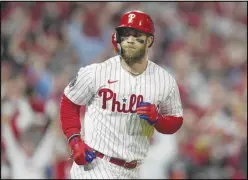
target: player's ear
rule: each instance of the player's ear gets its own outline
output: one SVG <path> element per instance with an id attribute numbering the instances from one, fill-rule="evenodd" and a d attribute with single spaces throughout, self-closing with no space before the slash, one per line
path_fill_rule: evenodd
<path id="1" fill-rule="evenodd" d="M 153 40 L 153 36 L 148 36 L 147 41 L 148 48 L 149 47 L 151 47 Z"/>

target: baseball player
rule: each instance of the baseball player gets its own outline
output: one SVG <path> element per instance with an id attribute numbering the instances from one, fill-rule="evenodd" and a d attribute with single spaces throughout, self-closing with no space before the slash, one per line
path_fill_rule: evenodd
<path id="1" fill-rule="evenodd" d="M 60 108 L 61 125 L 64 133 L 68 140 L 69 145 L 72 151 L 71 157 L 74 161 L 70 173 L 72 179 L 114 179 L 118 178 L 137 179 L 139 173 L 140 165 L 146 156 L 149 148 L 150 140 L 155 130 L 163 134 L 173 134 L 180 128 L 183 122 L 183 115 L 180 97 L 177 85 L 175 79 L 167 72 L 162 68 L 148 59 L 148 49 L 152 46 L 154 39 L 154 25 L 150 16 L 143 12 L 134 10 L 126 13 L 121 17 L 120 23 L 115 32 L 116 48 L 120 54 L 98 64 L 92 64 L 81 68 L 74 79 L 66 87 L 62 96 Z M 84 123 L 81 123 L 79 114 L 81 105 L 87 108 L 84 119 Z M 84 128 L 84 136 L 81 135 L 81 130 L 83 124 Z"/>

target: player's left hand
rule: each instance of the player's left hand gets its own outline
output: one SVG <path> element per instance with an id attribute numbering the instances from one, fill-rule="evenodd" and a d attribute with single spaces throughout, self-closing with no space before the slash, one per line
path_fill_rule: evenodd
<path id="1" fill-rule="evenodd" d="M 155 104 L 152 104 L 148 102 L 140 102 L 142 103 L 138 104 L 137 110 L 137 114 L 138 114 L 140 118 L 145 120 L 151 125 L 155 125 L 153 124 L 157 123 L 158 119 L 158 110 Z"/>

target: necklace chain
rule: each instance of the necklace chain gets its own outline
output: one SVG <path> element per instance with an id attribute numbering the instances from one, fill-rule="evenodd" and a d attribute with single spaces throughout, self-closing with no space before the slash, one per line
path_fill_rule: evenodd
<path id="1" fill-rule="evenodd" d="M 127 69 L 129 73 L 133 74 L 134 75 L 140 75 L 142 73 L 135 73 L 128 69 Z"/>
<path id="2" fill-rule="evenodd" d="M 127 67 L 124 63 L 122 67 L 126 70 L 133 75 L 137 76 L 138 75 L 142 74 L 144 72 L 137 72 L 139 73 L 131 72 L 133 71 L 129 68 L 131 67 Z"/>
<path id="3" fill-rule="evenodd" d="M 133 75 L 139 75 L 143 73 L 137 73 L 133 72 L 128 68 L 124 66 L 124 70 L 125 69 L 130 73 Z"/>

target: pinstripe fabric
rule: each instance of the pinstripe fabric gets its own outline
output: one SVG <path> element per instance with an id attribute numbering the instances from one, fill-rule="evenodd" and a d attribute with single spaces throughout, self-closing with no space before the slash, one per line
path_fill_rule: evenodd
<path id="1" fill-rule="evenodd" d="M 155 104 L 159 107 L 159 112 L 171 115 L 180 116 L 183 114 L 178 88 L 175 79 L 166 71 L 149 60 L 147 68 L 140 76 L 132 76 L 120 66 L 120 59 L 118 55 L 102 63 L 89 65 L 80 69 L 75 84 L 66 87 L 64 93 L 74 103 L 80 105 L 87 105 L 87 110 L 84 121 L 85 135 L 84 140 L 89 146 L 99 151 L 108 156 L 124 159 L 128 161 L 137 160 L 142 160 L 146 157 L 149 147 L 149 141 L 153 134 L 154 128 L 138 117 L 135 112 L 137 104 L 141 100 Z M 107 165 L 104 172 L 101 168 L 105 167 L 101 165 L 103 160 L 98 160 L 94 163 L 98 163 L 89 174 L 84 172 L 83 168 L 74 164 L 71 171 L 73 172 L 72 177 L 82 178 L 84 173 L 87 178 L 112 178 L 117 177 L 128 178 L 136 176 L 136 170 L 131 171 L 120 167 L 111 167 L 114 165 Z"/>
<path id="2" fill-rule="evenodd" d="M 90 164 L 85 166 L 89 166 L 88 169 L 85 169 L 84 166 L 80 166 L 75 163 L 74 162 L 70 171 L 71 177 L 71 179 L 138 179 L 139 170 L 140 168 L 138 167 L 134 169 L 125 169 L 119 166 L 113 164 L 104 159 L 97 158 Z"/>

